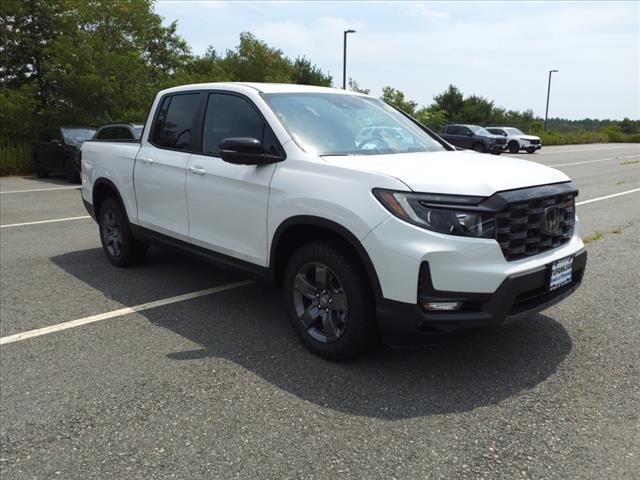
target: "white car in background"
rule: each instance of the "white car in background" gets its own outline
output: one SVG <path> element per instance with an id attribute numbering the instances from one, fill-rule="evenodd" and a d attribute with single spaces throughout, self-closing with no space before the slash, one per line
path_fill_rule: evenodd
<path id="1" fill-rule="evenodd" d="M 524 150 L 531 154 L 542 148 L 540 137 L 525 134 L 525 133 L 518 129 L 513 127 L 485 127 L 490 133 L 506 137 L 507 141 L 507 147 L 510 153 L 518 153 L 520 150 Z"/>

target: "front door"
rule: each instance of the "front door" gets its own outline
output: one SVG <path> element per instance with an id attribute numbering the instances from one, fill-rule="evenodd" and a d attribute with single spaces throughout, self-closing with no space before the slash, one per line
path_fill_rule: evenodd
<path id="1" fill-rule="evenodd" d="M 191 242 L 217 252 L 263 266 L 267 266 L 267 212 L 270 181 L 276 168 L 275 164 L 258 166 L 236 165 L 224 162 L 220 156 L 219 145 L 223 139 L 233 137 L 251 137 L 262 141 L 265 150 L 280 154 L 281 148 L 270 129 L 251 101 L 239 95 L 218 93 L 212 93 L 208 96 L 203 128 L 201 154 L 194 154 L 190 157 L 187 173 L 186 187 L 190 224 L 189 234 Z"/>

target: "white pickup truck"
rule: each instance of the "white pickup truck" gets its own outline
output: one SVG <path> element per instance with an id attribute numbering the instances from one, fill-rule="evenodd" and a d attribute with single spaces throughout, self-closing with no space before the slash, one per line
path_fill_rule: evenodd
<path id="1" fill-rule="evenodd" d="M 213 83 L 183 86 L 161 91 L 155 98 L 140 143 L 88 141 L 82 147 L 82 195 L 87 210 L 97 221 L 105 254 L 115 266 L 130 266 L 143 258 L 150 243 L 176 247 L 215 262 L 238 267 L 253 276 L 268 279 L 280 287 L 294 328 L 308 349 L 331 360 L 356 356 L 379 338 L 391 344 L 416 343 L 430 334 L 497 325 L 532 315 L 570 295 L 580 284 L 586 267 L 586 252 L 579 236 L 575 207 L 576 187 L 564 173 L 536 163 L 457 150 L 420 124 L 376 98 L 351 92 L 310 86 L 238 83 Z"/>

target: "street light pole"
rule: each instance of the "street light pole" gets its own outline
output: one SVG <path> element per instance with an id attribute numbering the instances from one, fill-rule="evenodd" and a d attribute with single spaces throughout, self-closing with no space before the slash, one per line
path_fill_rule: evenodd
<path id="1" fill-rule="evenodd" d="M 549 105 L 550 89 L 551 81 L 551 77 L 552 73 L 557 72 L 559 72 L 559 70 L 551 70 L 549 71 L 548 82 L 548 87 L 547 96 L 546 107 L 544 125 L 544 130 L 546 133 L 547 129 L 547 122 Z"/>
<path id="2" fill-rule="evenodd" d="M 346 66 L 347 46 L 347 35 L 350 33 L 356 33 L 356 31 L 351 29 L 344 31 L 343 44 L 343 84 L 342 88 L 346 90 Z"/>

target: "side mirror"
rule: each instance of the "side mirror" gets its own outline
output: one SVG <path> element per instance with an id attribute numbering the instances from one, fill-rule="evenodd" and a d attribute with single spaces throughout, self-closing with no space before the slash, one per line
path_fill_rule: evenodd
<path id="1" fill-rule="evenodd" d="M 51 139 L 50 142 L 51 143 L 55 145 L 59 145 L 58 146 L 62 144 L 62 143 L 59 139 L 53 138 L 55 139 Z"/>
<path id="2" fill-rule="evenodd" d="M 466 136 L 470 137 L 473 136 L 473 132 L 469 131 L 466 133 Z"/>
<path id="3" fill-rule="evenodd" d="M 220 142 L 220 151 L 222 159 L 226 162 L 239 165 L 261 165 L 275 163 L 285 159 L 280 156 L 265 153 L 261 142 L 255 138 L 243 137 L 233 137 L 224 139 Z"/>

